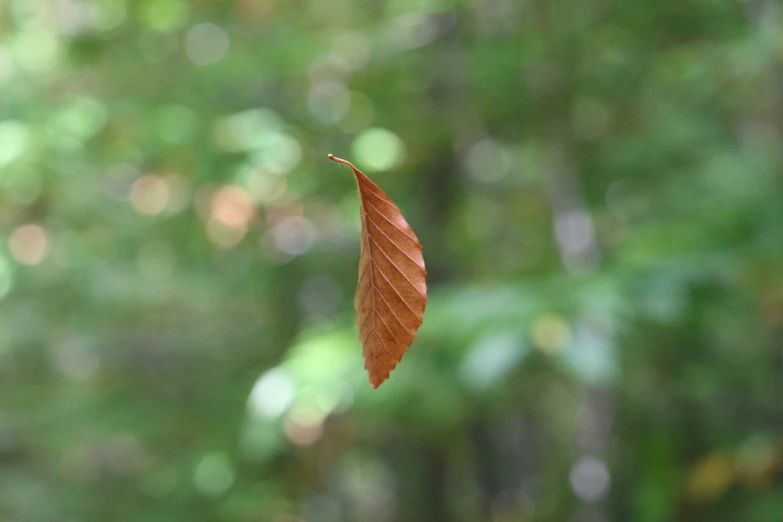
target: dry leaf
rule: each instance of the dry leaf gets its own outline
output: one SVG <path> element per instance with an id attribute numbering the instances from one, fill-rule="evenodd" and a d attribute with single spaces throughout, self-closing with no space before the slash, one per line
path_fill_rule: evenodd
<path id="1" fill-rule="evenodd" d="M 420 243 L 398 208 L 384 192 L 351 163 L 330 154 L 328 159 L 348 166 L 352 169 L 358 185 L 361 207 L 361 249 L 357 289 L 354 303 L 357 313 L 356 320 L 370 382 L 375 389 L 385 381 L 407 351 L 420 325 L 426 304 L 426 271 Z"/>

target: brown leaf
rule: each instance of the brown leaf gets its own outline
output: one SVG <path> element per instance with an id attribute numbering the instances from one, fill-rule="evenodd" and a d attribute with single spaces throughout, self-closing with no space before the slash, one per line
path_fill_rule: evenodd
<path id="1" fill-rule="evenodd" d="M 357 313 L 356 320 L 370 382 L 375 389 L 385 381 L 407 351 L 421 323 L 426 303 L 426 271 L 420 243 L 398 208 L 388 196 L 366 176 L 349 162 L 329 154 L 330 160 L 349 166 L 354 173 L 358 186 L 361 205 L 360 210 L 362 229 L 358 284 L 354 303 Z"/>

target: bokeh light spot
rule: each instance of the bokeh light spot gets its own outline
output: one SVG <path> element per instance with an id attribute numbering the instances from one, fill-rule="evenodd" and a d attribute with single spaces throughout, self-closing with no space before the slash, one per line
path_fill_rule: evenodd
<path id="1" fill-rule="evenodd" d="M 103 104 L 92 98 L 84 97 L 67 106 L 56 115 L 51 124 L 46 130 L 48 141 L 58 148 L 65 150 L 75 150 L 82 146 L 86 140 L 97 134 L 106 124 L 108 117 L 107 111 Z"/>
<path id="2" fill-rule="evenodd" d="M 461 366 L 461 376 L 470 386 L 477 390 L 483 390 L 490 387 L 514 368 L 530 349 L 522 341 L 516 331 L 505 331 L 483 335 L 470 348 L 465 357 Z"/>
<path id="3" fill-rule="evenodd" d="M 688 472 L 687 481 L 685 485 L 687 496 L 694 500 L 703 502 L 715 499 L 726 491 L 736 479 L 736 457 L 726 450 L 717 450 L 701 456 L 691 467 Z"/>
<path id="4" fill-rule="evenodd" d="M 372 128 L 364 131 L 355 139 L 352 145 L 352 152 L 358 163 L 362 168 L 373 171 L 387 171 L 400 165 L 404 160 L 406 152 L 404 143 L 397 135 L 388 130 L 380 128 Z"/>
<path id="5" fill-rule="evenodd" d="M 285 174 L 292 170 L 298 165 L 301 160 L 301 148 L 297 140 L 285 134 L 277 132 L 267 134 L 264 138 L 262 142 L 258 144 L 256 149 L 250 153 L 250 162 L 263 167 L 267 170 L 279 174 Z"/>
<path id="6" fill-rule="evenodd" d="M 229 490 L 235 479 L 235 473 L 232 465 L 229 459 L 224 455 L 220 453 L 212 453 L 204 456 L 196 467 L 193 478 L 196 489 L 205 496 L 214 498 L 220 496 Z"/>
<path id="7" fill-rule="evenodd" d="M 249 169 L 246 175 L 245 183 L 250 193 L 255 200 L 262 203 L 271 203 L 279 199 L 285 194 L 287 187 L 286 177 L 273 174 L 260 167 Z"/>
<path id="8" fill-rule="evenodd" d="M 535 344 L 543 351 L 549 353 L 554 353 L 562 350 L 569 341 L 571 336 L 569 327 L 563 318 L 557 315 L 549 314 L 538 316 L 534 321 L 532 327 L 532 337 Z"/>
<path id="9" fill-rule="evenodd" d="M 274 240 L 276 245 L 281 251 L 291 255 L 300 255 L 306 252 L 312 247 L 316 234 L 313 226 L 305 217 L 292 216 L 283 219 L 274 227 L 273 232 Z"/>
<path id="10" fill-rule="evenodd" d="M 345 31 L 339 35 L 333 42 L 331 50 L 331 57 L 333 62 L 342 69 L 348 72 L 352 72 L 360 69 L 368 63 L 371 55 L 371 42 L 365 35 L 357 31 Z"/>
<path id="11" fill-rule="evenodd" d="M 23 155 L 28 147 L 30 139 L 30 133 L 26 125 L 20 122 L 11 120 L 0 122 L 0 167 L 7 165 L 14 161 Z"/>
<path id="12" fill-rule="evenodd" d="M 58 32 L 62 35 L 71 37 L 81 35 L 87 32 L 91 29 L 95 15 L 95 11 L 85 2 L 69 1 L 71 2 L 61 2 L 58 4 L 59 8 L 54 22 Z"/>
<path id="13" fill-rule="evenodd" d="M 604 497 L 608 490 L 610 485 L 610 474 L 606 465 L 603 461 L 593 457 L 583 457 L 575 463 L 570 472 L 569 479 L 574 493 L 582 500 L 588 502 L 594 502 L 599 500 Z"/>
<path id="14" fill-rule="evenodd" d="M 424 46 L 432 42 L 438 35 L 438 27 L 435 18 L 425 11 L 416 9 L 406 12 L 393 19 L 389 28 L 390 32 L 391 42 L 397 49 L 408 50 Z"/>
<path id="15" fill-rule="evenodd" d="M 350 102 L 350 97 L 344 85 L 340 83 L 331 81 L 316 84 L 311 89 L 308 98 L 308 106 L 311 113 L 319 122 L 326 124 L 334 124 L 338 122 L 348 113 Z"/>
<path id="16" fill-rule="evenodd" d="M 50 68 L 54 66 L 59 58 L 60 46 L 58 41 L 54 34 L 48 31 L 38 30 L 20 32 L 12 44 L 13 46 L 13 52 L 18 66 L 29 71 L 35 72 Z"/>
<path id="17" fill-rule="evenodd" d="M 323 414 L 317 409 L 311 406 L 303 404 L 295 404 L 289 411 L 284 420 L 283 426 L 286 435 L 291 442 L 300 446 L 308 446 L 318 441 L 323 434 Z"/>
<path id="18" fill-rule="evenodd" d="M 165 179 L 157 175 L 146 175 L 137 179 L 131 187 L 130 200 L 137 212 L 147 215 L 153 215 L 161 213 L 166 207 L 170 198 L 170 189 Z"/>
<path id="19" fill-rule="evenodd" d="M 168 32 L 175 31 L 183 27 L 187 22 L 189 15 L 189 8 L 188 3 L 183 0 L 144 0 L 139 7 L 139 13 L 140 21 L 148 28 L 157 32 Z"/>
<path id="20" fill-rule="evenodd" d="M 589 252 L 594 243 L 594 224 L 591 215 L 582 209 L 560 212 L 555 219 L 555 233 L 562 250 L 569 256 L 579 255 Z"/>
<path id="21" fill-rule="evenodd" d="M 88 97 L 82 97 L 73 103 L 69 108 L 72 128 L 74 132 L 83 137 L 88 138 L 93 136 L 101 130 L 106 123 L 108 118 L 108 112 L 105 106 L 96 99 Z"/>
<path id="22" fill-rule="evenodd" d="M 8 241 L 10 253 L 18 262 L 27 265 L 37 265 L 41 263 L 48 253 L 49 243 L 45 230 L 39 224 L 26 224 L 15 229 L 11 234 Z"/>
<path id="23" fill-rule="evenodd" d="M 99 2 L 95 9 L 93 27 L 100 31 L 111 31 L 120 27 L 127 20 L 127 4 L 125 0 L 115 0 Z"/>
<path id="24" fill-rule="evenodd" d="M 294 384 L 290 377 L 285 371 L 278 369 L 273 369 L 260 376 L 252 388 L 248 401 L 248 406 L 252 413 L 260 417 L 266 417 L 273 418 L 278 417 L 284 413 L 291 404 L 295 396 L 295 391 Z"/>
<path id="25" fill-rule="evenodd" d="M 187 55 L 194 64 L 201 66 L 205 66 L 217 63 L 224 58 L 228 51 L 230 46 L 230 41 L 227 32 L 222 28 L 214 24 L 208 23 L 193 26 L 187 33 L 185 39 L 185 50 Z"/>
<path id="26" fill-rule="evenodd" d="M 271 133 L 279 132 L 282 125 L 280 118 L 276 112 L 266 109 L 253 109 L 246 111 L 225 116 L 215 122 L 213 130 L 213 139 L 217 147 L 226 152 L 241 152 L 263 146 L 265 138 Z"/>
<path id="27" fill-rule="evenodd" d="M 498 181 L 505 177 L 509 172 L 513 164 L 513 159 L 511 154 L 507 148 L 492 140 L 487 139 L 480 141 L 471 147 L 467 157 L 467 167 L 471 176 L 478 181 L 486 183 L 493 183 Z"/>
<path id="28" fill-rule="evenodd" d="M 247 232 L 247 226 L 228 226 L 213 218 L 210 218 L 206 225 L 207 236 L 212 243 L 221 248 L 226 249 L 230 249 L 235 247 L 241 243 Z"/>
<path id="29" fill-rule="evenodd" d="M 223 186 L 216 191 L 212 197 L 211 210 L 211 217 L 225 227 L 234 228 L 246 228 L 250 221 L 255 216 L 255 206 L 251 196 L 248 192 L 240 187 L 234 186 Z"/>

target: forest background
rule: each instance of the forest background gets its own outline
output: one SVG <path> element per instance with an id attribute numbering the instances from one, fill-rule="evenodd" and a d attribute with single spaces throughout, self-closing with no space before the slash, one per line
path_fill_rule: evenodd
<path id="1" fill-rule="evenodd" d="M 0 518 L 5 522 L 101 521 L 374 522 L 634 521 L 780 522 L 783 506 L 783 8 L 775 0 L 580 0 L 309 0 L 0 0 Z M 327 161 L 327 152 L 353 161 L 396 200 L 424 246 L 430 299 L 418 337 L 390 380 L 374 392 L 364 374 L 352 307 L 359 249 L 359 203 L 351 173 Z"/>

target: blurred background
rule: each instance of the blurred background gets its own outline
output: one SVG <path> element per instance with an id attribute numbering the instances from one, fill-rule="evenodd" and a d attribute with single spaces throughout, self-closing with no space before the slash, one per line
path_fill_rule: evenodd
<path id="1" fill-rule="evenodd" d="M 776 0 L 666 0 L 636 3 L 616 0 L 308 0 L 0 0 L 0 518 L 5 522 L 105 521 L 436 522 L 781 521 L 783 512 L 783 6 Z M 359 205 L 352 173 L 326 160 L 328 152 L 355 162 L 398 203 L 425 248 L 430 299 L 418 337 L 390 379 L 374 392 L 364 372 L 352 301 L 358 272 Z"/>

